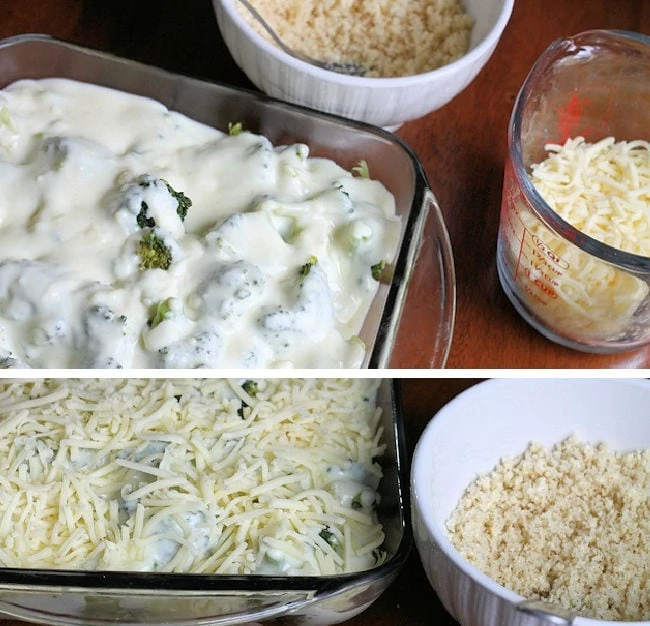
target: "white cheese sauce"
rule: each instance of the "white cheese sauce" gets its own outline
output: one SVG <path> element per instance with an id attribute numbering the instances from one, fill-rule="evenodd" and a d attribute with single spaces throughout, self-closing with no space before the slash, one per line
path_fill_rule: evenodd
<path id="1" fill-rule="evenodd" d="M 226 134 L 169 110 L 151 99 L 65 79 L 22 80 L 0 91 L 0 366 L 51 368 L 283 368 L 359 367 L 365 350 L 357 336 L 378 286 L 370 268 L 395 257 L 401 230 L 393 196 L 378 182 L 346 171 L 331 160 L 310 157 L 307 145 L 274 146 L 264 137 L 247 132 Z M 156 239 L 168 256 L 168 268 L 146 268 L 141 261 L 141 244 L 148 235 Z M 183 216 L 180 197 L 192 201 Z"/>

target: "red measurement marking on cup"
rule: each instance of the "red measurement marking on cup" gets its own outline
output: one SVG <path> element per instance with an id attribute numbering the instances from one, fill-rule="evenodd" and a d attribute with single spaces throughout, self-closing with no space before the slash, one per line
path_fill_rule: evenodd
<path id="1" fill-rule="evenodd" d="M 588 98 L 581 98 L 577 93 L 573 93 L 570 97 L 566 105 L 558 110 L 558 130 L 560 137 L 557 143 L 564 144 L 566 140 L 575 136 L 579 132 L 583 134 L 587 133 L 587 129 L 581 127 L 581 123 L 585 109 L 592 101 Z"/>
<path id="2" fill-rule="evenodd" d="M 589 90 L 591 97 L 584 92 L 580 95 L 573 93 L 564 107 L 558 108 L 558 128 L 559 138 L 556 143 L 564 144 L 567 139 L 582 136 L 588 140 L 596 141 L 611 134 L 610 123 L 616 100 L 614 89 L 611 85 L 601 85 Z M 600 110 L 596 114 L 594 102 L 601 103 Z M 592 109 L 586 117 L 585 113 L 588 108 Z M 590 123 L 586 123 L 588 118 Z"/>
<path id="3" fill-rule="evenodd" d="M 524 269 L 524 263 L 522 263 L 522 259 L 529 261 L 529 257 L 526 253 L 525 249 L 527 237 L 530 237 L 531 233 L 527 228 L 520 216 L 519 212 L 515 210 L 516 217 L 517 217 L 522 229 L 521 233 L 518 237 L 519 241 L 519 247 L 517 253 L 514 275 L 514 280 L 518 280 L 518 275 L 520 270 Z M 516 232 L 513 226 L 512 231 Z"/>
<path id="4" fill-rule="evenodd" d="M 520 198 L 520 194 L 512 179 L 512 174 L 509 178 L 506 173 L 506 184 L 502 201 L 501 212 L 501 229 L 506 239 L 510 242 L 518 242 L 518 247 L 513 275 L 514 280 L 517 280 L 517 276 L 521 263 L 521 259 L 524 254 L 523 249 L 526 236 L 526 228 L 521 218 L 517 205 Z M 516 221 L 524 231 L 519 232 Z M 514 249 L 514 244 L 510 246 Z"/>
<path id="5" fill-rule="evenodd" d="M 528 267 L 524 268 L 524 272 L 529 281 L 536 287 L 546 296 L 552 299 L 556 299 L 558 296 L 555 288 L 559 285 L 554 278 L 544 273 L 545 272 L 536 265 L 532 268 Z"/>
<path id="6" fill-rule="evenodd" d="M 535 244 L 540 253 L 554 265 L 560 269 L 553 269 L 557 274 L 561 274 L 563 270 L 569 269 L 569 263 L 557 254 L 541 239 L 537 235 L 533 235 L 532 237 Z"/>
<path id="7" fill-rule="evenodd" d="M 516 209 L 512 212 L 516 217 L 521 227 L 520 233 L 517 237 L 518 243 L 517 257 L 515 262 L 514 279 L 519 280 L 521 273 L 539 292 L 536 296 L 529 286 L 525 289 L 528 293 L 544 304 L 544 298 L 556 299 L 558 295 L 556 290 L 560 284 L 559 279 L 569 267 L 569 263 L 550 248 L 539 236 L 528 229 L 521 218 L 519 213 Z M 514 226 L 509 224 L 511 235 L 516 233 Z"/>

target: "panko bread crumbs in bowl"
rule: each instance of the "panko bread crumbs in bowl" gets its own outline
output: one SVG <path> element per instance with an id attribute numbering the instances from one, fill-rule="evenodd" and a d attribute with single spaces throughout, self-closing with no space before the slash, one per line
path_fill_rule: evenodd
<path id="1" fill-rule="evenodd" d="M 459 0 L 412 0 L 408 2 L 389 0 L 373 0 L 365 2 L 334 1 L 324 2 L 297 0 L 252 0 L 251 4 L 280 37 L 284 44 L 313 58 L 342 63 L 355 63 L 364 68 L 366 77 L 396 77 L 414 75 L 434 70 L 455 60 L 467 52 L 474 20 L 466 11 Z M 238 10 L 262 36 L 269 37 L 241 3 L 237 3 Z"/>
<path id="2" fill-rule="evenodd" d="M 255 86 L 267 95 L 323 112 L 394 131 L 407 121 L 417 119 L 448 104 L 473 81 L 493 54 L 512 15 L 514 0 L 414 0 L 410 2 L 395 2 L 391 0 L 373 0 L 369 2 L 297 2 L 293 0 L 213 0 L 217 21 L 224 41 L 235 62 Z M 268 20 L 270 30 L 277 29 L 279 36 L 276 40 L 253 21 L 256 12 L 262 21 Z"/>
<path id="3" fill-rule="evenodd" d="M 551 447 L 533 443 L 517 458 L 502 458 L 491 472 L 479 476 L 468 487 L 447 522 L 448 535 L 455 548 L 474 566 L 501 585 L 526 598 L 540 599 L 590 618 L 617 621 L 650 621 L 650 450 L 619 453 L 602 444 L 585 443 L 572 436 Z"/>

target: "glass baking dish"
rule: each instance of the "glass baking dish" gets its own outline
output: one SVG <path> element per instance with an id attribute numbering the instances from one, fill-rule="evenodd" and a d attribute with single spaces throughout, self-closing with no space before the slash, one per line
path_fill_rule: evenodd
<path id="1" fill-rule="evenodd" d="M 348 170 L 365 158 L 374 178 L 379 179 L 396 198 L 396 212 L 402 219 L 400 248 L 393 265 L 391 283 L 381 285 L 359 334 L 367 348 L 363 368 L 388 368 L 411 276 L 417 261 L 426 275 L 425 284 L 429 292 L 420 297 L 434 300 L 434 306 L 428 307 L 426 325 L 434 330 L 431 367 L 444 367 L 451 343 L 455 311 L 455 277 L 451 247 L 440 209 L 429 185 L 421 163 L 408 147 L 395 136 L 381 129 L 277 101 L 256 93 L 220 84 L 198 80 L 61 41 L 46 35 L 26 34 L 0 40 L 0 88 L 22 78 L 62 77 L 96 84 L 156 99 L 169 108 L 226 132 L 229 122 L 237 121 L 253 132 L 265 135 L 276 145 L 301 142 L 310 146 L 310 154 L 332 159 Z M 420 254 L 426 224 L 427 255 Z"/>
<path id="2" fill-rule="evenodd" d="M 0 613 L 13 618 L 51 624 L 129 624 L 136 625 L 164 623 L 179 626 L 247 624 L 251 622 L 322 625 L 339 623 L 363 611 L 392 583 L 412 548 L 406 453 L 399 386 L 395 380 L 382 379 L 377 400 L 382 410 L 383 439 L 387 449 L 380 461 L 384 473 L 379 488 L 380 501 L 377 512 L 384 529 L 387 557 L 384 563 L 369 570 L 342 575 L 306 577 L 255 575 L 244 576 L 137 572 L 74 571 L 0 568 Z"/>

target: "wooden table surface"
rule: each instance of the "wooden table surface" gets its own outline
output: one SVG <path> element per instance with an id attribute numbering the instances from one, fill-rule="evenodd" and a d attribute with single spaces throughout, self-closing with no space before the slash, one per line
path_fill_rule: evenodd
<path id="1" fill-rule="evenodd" d="M 594 28 L 616 28 L 650 33 L 650 0 L 516 0 L 513 15 L 493 56 L 472 84 L 444 108 L 402 126 L 396 134 L 409 144 L 422 161 L 445 218 L 451 238 L 457 273 L 457 307 L 455 331 L 447 364 L 449 368 L 633 368 L 650 366 L 650 348 L 615 356 L 590 355 L 560 347 L 542 337 L 519 317 L 502 291 L 497 278 L 495 256 L 503 170 L 507 146 L 507 126 L 516 94 L 535 60 L 552 40 Z M 192 76 L 253 88 L 232 60 L 221 39 L 210 0 L 3 0 L 0 37 L 29 32 L 40 32 Z M 429 321 L 421 293 L 411 290 L 403 317 L 392 367 L 430 367 L 426 333 Z"/>

